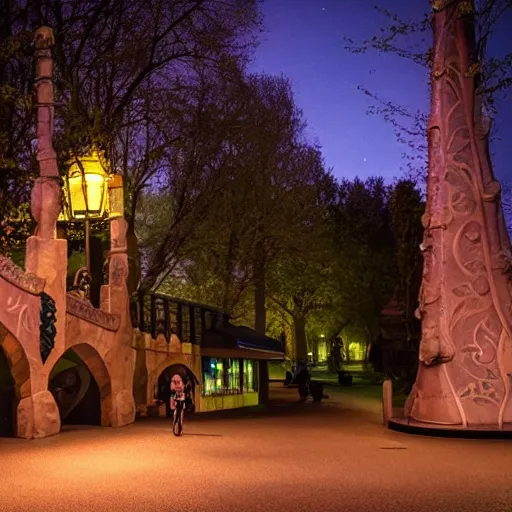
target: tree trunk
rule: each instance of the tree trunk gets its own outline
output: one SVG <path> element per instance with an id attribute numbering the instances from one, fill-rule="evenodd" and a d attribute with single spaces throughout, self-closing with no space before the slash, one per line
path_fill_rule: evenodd
<path id="1" fill-rule="evenodd" d="M 233 228 L 230 233 L 227 253 L 224 267 L 223 286 L 222 305 L 222 309 L 226 310 L 230 310 L 232 296 L 233 276 L 233 272 L 235 259 L 236 239 L 235 234 Z"/>
<path id="2" fill-rule="evenodd" d="M 265 269 L 265 259 L 262 245 L 258 244 L 256 250 L 254 264 L 254 289 L 255 311 L 255 330 L 261 335 L 265 335 L 266 331 L 266 311 L 265 298 L 266 292 Z M 268 366 L 267 361 L 260 360 L 258 365 L 259 371 L 259 404 L 267 404 L 269 396 L 268 377 Z"/>
<path id="3" fill-rule="evenodd" d="M 261 246 L 259 243 L 256 251 L 254 265 L 254 289 L 255 311 L 255 330 L 260 334 L 265 335 L 266 331 L 266 287 L 265 264 L 265 257 Z"/>
<path id="4" fill-rule="evenodd" d="M 95 307 L 99 308 L 100 304 L 100 291 L 103 284 L 104 249 L 102 241 L 98 237 L 92 236 L 90 238 L 90 250 L 91 276 L 92 280 L 90 288 L 90 301 Z"/>
<path id="5" fill-rule="evenodd" d="M 293 316 L 294 328 L 294 337 L 296 352 L 296 357 L 297 361 L 306 361 L 308 356 L 307 355 L 308 351 L 307 348 L 306 333 L 305 329 L 306 323 L 304 315 L 299 314 Z"/>
<path id="6" fill-rule="evenodd" d="M 127 250 L 129 269 L 127 284 L 128 292 L 130 296 L 136 292 L 141 278 L 140 265 L 141 267 L 140 258 L 140 254 L 134 228 L 134 218 L 128 219 L 128 225 L 126 237 L 127 243 Z"/>
<path id="7" fill-rule="evenodd" d="M 375 340 L 370 328 L 369 327 L 366 321 L 365 322 L 365 331 L 367 335 L 366 339 L 365 348 L 364 362 L 366 363 L 368 359 L 368 356 L 369 348 Z"/>

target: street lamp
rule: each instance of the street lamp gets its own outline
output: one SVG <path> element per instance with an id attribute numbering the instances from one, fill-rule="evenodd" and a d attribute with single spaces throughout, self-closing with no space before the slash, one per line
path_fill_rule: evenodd
<path id="1" fill-rule="evenodd" d="M 68 169 L 65 181 L 65 195 L 67 207 L 61 214 L 60 220 L 84 221 L 86 268 L 89 282 L 91 278 L 90 251 L 90 220 L 109 220 L 123 216 L 124 212 L 123 189 L 122 175 L 110 174 L 108 164 L 99 150 L 94 149 L 87 155 L 73 157 L 68 163 Z"/>

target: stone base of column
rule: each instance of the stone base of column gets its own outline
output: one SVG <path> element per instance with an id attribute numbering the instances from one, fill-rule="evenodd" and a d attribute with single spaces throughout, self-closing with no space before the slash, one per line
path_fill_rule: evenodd
<path id="1" fill-rule="evenodd" d="M 48 391 L 40 391 L 29 397 L 22 399 L 18 405 L 17 412 L 17 437 L 27 439 L 48 437 L 56 434 L 60 432 L 61 426 L 59 410 L 52 394 Z"/>
<path id="2" fill-rule="evenodd" d="M 120 427 L 132 424 L 135 420 L 135 414 L 136 410 L 135 403 L 132 392 L 126 390 L 122 390 L 115 395 L 115 413 L 112 418 L 112 427 Z"/>
<path id="3" fill-rule="evenodd" d="M 512 439 L 512 423 L 504 424 L 502 429 L 496 425 L 472 426 L 464 427 L 461 425 L 443 425 L 421 422 L 396 415 L 388 421 L 388 428 L 395 431 L 409 434 L 426 436 L 431 437 L 456 438 L 479 439 Z"/>

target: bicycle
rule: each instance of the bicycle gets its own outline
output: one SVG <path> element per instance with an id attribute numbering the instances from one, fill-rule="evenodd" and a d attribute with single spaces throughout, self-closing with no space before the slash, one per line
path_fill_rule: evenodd
<path id="1" fill-rule="evenodd" d="M 180 400 L 175 400 L 176 407 L 174 411 L 173 428 L 173 433 L 175 436 L 179 436 L 182 434 L 183 426 L 183 422 L 182 418 L 183 414 L 184 401 Z"/>

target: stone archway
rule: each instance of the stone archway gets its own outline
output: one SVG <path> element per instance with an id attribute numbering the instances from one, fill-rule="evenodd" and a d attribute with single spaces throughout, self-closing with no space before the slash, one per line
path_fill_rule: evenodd
<path id="1" fill-rule="evenodd" d="M 166 413 L 168 417 L 172 417 L 172 412 L 170 408 L 170 382 L 172 375 L 179 374 L 184 378 L 192 383 L 192 395 L 195 397 L 196 386 L 199 382 L 193 371 L 186 365 L 178 362 L 173 362 L 160 371 L 157 378 L 155 393 L 160 400 L 163 400 L 166 405 Z"/>
<path id="2" fill-rule="evenodd" d="M 107 426 L 112 426 L 112 390 L 109 372 L 101 356 L 90 344 L 80 343 L 69 348 L 59 359 L 55 364 L 49 376 L 48 385 L 59 407 L 59 413 L 64 424 L 85 424 Z"/>
<path id="3" fill-rule="evenodd" d="M 14 437 L 16 430 L 15 426 L 16 410 L 17 403 L 15 389 L 15 382 L 12 376 L 9 361 L 3 349 L 0 348 L 0 437 Z"/>
<path id="4" fill-rule="evenodd" d="M 6 329 L 0 323 L 0 437 L 16 437 L 20 428 L 18 417 L 18 405 L 22 399 L 30 397 L 31 392 L 30 367 L 25 351 L 19 341 Z M 23 425 L 20 430 L 24 430 Z"/>

